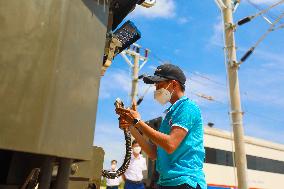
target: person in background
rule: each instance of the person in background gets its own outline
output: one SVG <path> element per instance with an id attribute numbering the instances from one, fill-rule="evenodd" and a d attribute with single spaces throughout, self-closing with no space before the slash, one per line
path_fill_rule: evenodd
<path id="1" fill-rule="evenodd" d="M 110 179 L 106 178 L 106 182 L 107 188 L 105 189 L 118 189 L 119 186 L 121 181 L 121 178 Z M 117 169 L 117 162 L 116 160 L 112 160 L 111 163 L 111 168 L 110 172 L 115 172 Z"/>
<path id="2" fill-rule="evenodd" d="M 142 183 L 143 176 L 142 172 L 146 170 L 147 170 L 146 160 L 141 154 L 141 148 L 137 141 L 135 139 L 132 143 L 132 154 L 129 166 L 124 175 L 125 184 L 124 189 L 145 189 L 143 181 Z"/>

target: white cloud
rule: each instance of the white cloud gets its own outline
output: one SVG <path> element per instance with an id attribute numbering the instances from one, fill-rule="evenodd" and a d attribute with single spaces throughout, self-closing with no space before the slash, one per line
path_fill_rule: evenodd
<path id="1" fill-rule="evenodd" d="M 123 160 L 125 153 L 125 143 L 123 133 L 123 131 L 118 128 L 118 123 L 97 123 L 96 128 L 96 134 L 94 140 L 94 145 L 102 147 L 105 152 L 104 165 L 104 169 L 109 169 L 110 165 L 110 161 L 114 159 L 118 161 L 119 165 L 120 164 L 124 161 Z"/>
<path id="2" fill-rule="evenodd" d="M 100 86 L 100 99 L 106 99 L 112 97 L 118 91 L 130 93 L 131 85 L 131 81 L 130 72 L 120 69 L 110 69 L 109 71 L 108 69 L 104 77 L 102 78 Z"/>
<path id="3" fill-rule="evenodd" d="M 145 8 L 141 6 L 137 6 L 135 10 L 131 13 L 131 16 L 136 17 L 156 18 L 171 18 L 175 16 L 176 15 L 175 10 L 176 12 L 176 8 L 175 1 L 173 0 L 157 0 L 157 1 L 156 5 L 150 8 Z"/>
<path id="4" fill-rule="evenodd" d="M 209 45 L 219 46 L 223 46 L 223 22 L 221 17 L 219 17 L 218 16 L 217 21 L 213 26 L 213 34 L 209 41 L 210 41 Z"/>
<path id="5" fill-rule="evenodd" d="M 185 24 L 189 22 L 189 19 L 185 17 L 179 17 L 177 20 L 178 24 Z"/>
<path id="6" fill-rule="evenodd" d="M 179 55 L 181 53 L 181 49 L 175 49 L 174 52 L 175 55 Z"/>

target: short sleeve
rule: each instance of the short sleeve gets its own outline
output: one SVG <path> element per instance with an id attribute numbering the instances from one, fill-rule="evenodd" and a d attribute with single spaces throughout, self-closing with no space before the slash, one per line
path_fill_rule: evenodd
<path id="1" fill-rule="evenodd" d="M 171 123 L 172 128 L 174 126 L 180 127 L 186 130 L 187 132 L 194 126 L 196 118 L 198 115 L 199 110 L 197 106 L 196 108 L 196 105 L 186 102 L 187 103 L 184 103 L 173 113 Z"/>

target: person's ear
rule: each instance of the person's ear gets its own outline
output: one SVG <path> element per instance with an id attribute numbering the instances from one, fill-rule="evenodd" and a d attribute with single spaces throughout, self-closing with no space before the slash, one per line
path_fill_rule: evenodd
<path id="1" fill-rule="evenodd" d="M 174 91 L 178 86 L 178 82 L 175 80 L 172 81 L 173 85 L 172 83 L 173 87 Z"/>

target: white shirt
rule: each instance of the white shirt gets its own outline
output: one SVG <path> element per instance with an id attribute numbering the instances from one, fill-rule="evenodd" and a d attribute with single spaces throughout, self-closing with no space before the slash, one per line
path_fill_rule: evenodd
<path id="1" fill-rule="evenodd" d="M 109 186 L 119 186 L 120 183 L 122 179 L 120 178 L 122 177 L 117 178 L 117 177 L 114 179 L 110 179 L 106 178 L 106 185 Z M 110 172 L 112 172 L 111 170 Z"/>
<path id="2" fill-rule="evenodd" d="M 129 167 L 124 174 L 126 178 L 127 179 L 133 181 L 140 181 L 144 178 L 143 177 L 142 171 L 147 170 L 146 159 L 141 155 L 138 156 L 138 158 L 135 158 L 133 154 L 132 154 L 130 162 Z"/>

